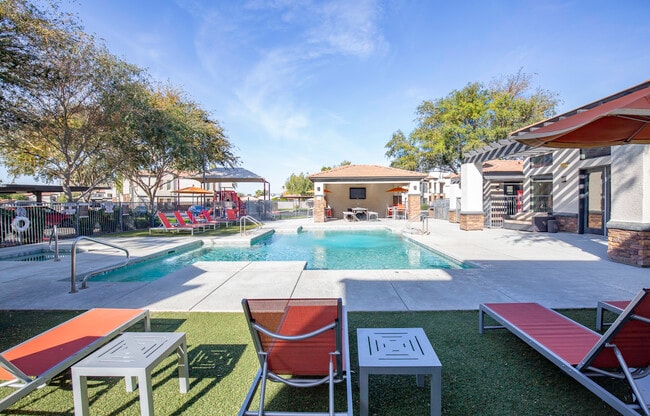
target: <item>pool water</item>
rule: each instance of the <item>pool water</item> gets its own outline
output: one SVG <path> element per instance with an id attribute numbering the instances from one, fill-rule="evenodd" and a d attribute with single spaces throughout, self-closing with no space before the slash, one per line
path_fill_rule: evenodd
<path id="1" fill-rule="evenodd" d="M 92 277 L 91 280 L 119 281 L 143 281 L 156 279 L 198 261 L 307 261 L 306 270 L 318 270 L 322 269 L 337 270 L 410 269 L 459 269 L 467 266 L 403 238 L 399 235 L 386 231 L 311 231 L 288 235 L 284 234 L 274 234 L 248 247 L 226 247 L 204 248 L 183 254 L 138 263 L 105 274 Z"/>

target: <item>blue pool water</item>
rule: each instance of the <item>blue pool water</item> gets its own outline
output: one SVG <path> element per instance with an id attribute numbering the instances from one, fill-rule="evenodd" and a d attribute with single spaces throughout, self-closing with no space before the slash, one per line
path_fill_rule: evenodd
<path id="1" fill-rule="evenodd" d="M 117 281 L 143 281 L 156 279 L 198 261 L 307 261 L 306 269 L 311 270 L 325 269 L 336 270 L 409 269 L 455 269 L 468 267 L 440 254 L 404 239 L 399 235 L 386 231 L 309 231 L 293 235 L 275 234 L 248 247 L 231 247 L 205 248 L 173 256 L 151 260 L 136 264 L 102 275 L 92 277 L 91 280 Z"/>

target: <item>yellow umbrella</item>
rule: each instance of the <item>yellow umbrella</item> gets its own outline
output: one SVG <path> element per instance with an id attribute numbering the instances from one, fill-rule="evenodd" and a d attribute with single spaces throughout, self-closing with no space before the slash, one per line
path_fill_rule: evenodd
<path id="1" fill-rule="evenodd" d="M 187 194 L 202 194 L 204 195 L 213 194 L 213 190 L 208 190 L 192 186 L 193 187 L 188 187 L 177 190 L 173 190 L 172 193 Z"/>

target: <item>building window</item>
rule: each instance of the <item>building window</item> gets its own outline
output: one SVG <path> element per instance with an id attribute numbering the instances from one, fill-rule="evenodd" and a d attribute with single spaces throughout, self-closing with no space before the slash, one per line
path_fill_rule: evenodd
<path id="1" fill-rule="evenodd" d="M 530 186 L 531 192 L 531 211 L 536 212 L 553 212 L 552 193 L 553 186 L 552 181 L 552 177 L 546 176 L 539 177 L 532 177 Z"/>
<path id="2" fill-rule="evenodd" d="M 366 199 L 366 189 L 365 187 L 363 188 L 350 188 L 349 191 L 349 199 Z"/>
<path id="3" fill-rule="evenodd" d="M 606 147 L 588 148 L 584 149 L 580 149 L 580 159 L 582 160 L 600 157 L 605 156 L 611 156 L 611 147 L 608 146 Z"/>
<path id="4" fill-rule="evenodd" d="M 530 159 L 530 167 L 533 168 L 538 168 L 543 167 L 552 166 L 553 162 L 553 154 L 551 153 L 547 153 L 545 154 L 536 156 L 532 156 Z"/>

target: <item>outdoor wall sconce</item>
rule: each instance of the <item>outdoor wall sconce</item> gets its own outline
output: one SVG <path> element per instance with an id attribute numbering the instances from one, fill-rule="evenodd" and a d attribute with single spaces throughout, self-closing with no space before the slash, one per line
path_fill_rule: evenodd
<path id="1" fill-rule="evenodd" d="M 318 187 L 316 189 L 319 193 L 321 189 L 322 188 Z"/>
<path id="2" fill-rule="evenodd" d="M 565 176 L 561 176 L 560 179 L 562 183 L 566 183 L 567 181 L 567 177 Z"/>

